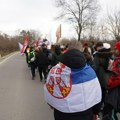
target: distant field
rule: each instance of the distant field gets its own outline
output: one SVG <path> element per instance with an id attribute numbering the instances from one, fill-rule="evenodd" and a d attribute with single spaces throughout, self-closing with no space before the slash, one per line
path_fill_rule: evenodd
<path id="1" fill-rule="evenodd" d="M 0 51 L 0 53 L 1 57 L 5 56 L 13 52 L 16 52 L 14 51 Z"/>

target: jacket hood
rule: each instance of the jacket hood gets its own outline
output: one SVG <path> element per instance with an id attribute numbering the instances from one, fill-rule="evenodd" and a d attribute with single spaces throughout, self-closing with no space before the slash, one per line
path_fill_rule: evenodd
<path id="1" fill-rule="evenodd" d="M 111 49 L 106 49 L 104 48 L 100 50 L 96 53 L 97 56 L 102 57 L 109 57 L 113 55 L 113 51 L 112 53 Z"/>

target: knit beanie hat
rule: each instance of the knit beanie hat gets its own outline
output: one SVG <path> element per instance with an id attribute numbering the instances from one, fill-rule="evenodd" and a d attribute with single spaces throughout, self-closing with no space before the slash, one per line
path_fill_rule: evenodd
<path id="1" fill-rule="evenodd" d="M 74 49 L 70 49 L 72 50 L 68 50 L 67 52 L 62 55 L 60 62 L 69 67 L 75 69 L 83 68 L 86 64 L 86 60 L 84 55 L 80 50 Z"/>
<path id="2" fill-rule="evenodd" d="M 115 44 L 115 48 L 120 51 L 120 42 L 118 42 Z"/>

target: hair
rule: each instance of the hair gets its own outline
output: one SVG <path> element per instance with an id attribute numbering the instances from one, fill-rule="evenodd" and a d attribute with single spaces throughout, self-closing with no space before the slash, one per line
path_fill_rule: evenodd
<path id="1" fill-rule="evenodd" d="M 85 53 L 89 53 L 90 55 L 90 53 L 88 49 L 88 47 L 85 47 L 83 51 Z"/>
<path id="2" fill-rule="evenodd" d="M 103 42 L 97 42 L 95 46 L 95 48 L 103 46 Z"/>
<path id="3" fill-rule="evenodd" d="M 82 51 L 82 46 L 81 42 L 80 42 L 76 40 L 71 40 L 68 44 L 68 50 L 72 49 L 76 49 Z"/>
<path id="4" fill-rule="evenodd" d="M 62 54 L 61 53 L 61 49 L 59 45 L 55 45 L 55 51 L 54 52 L 58 55 Z"/>

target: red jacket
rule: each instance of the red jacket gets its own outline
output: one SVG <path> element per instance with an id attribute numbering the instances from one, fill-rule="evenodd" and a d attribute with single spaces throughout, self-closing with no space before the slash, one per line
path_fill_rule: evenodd
<path id="1" fill-rule="evenodd" d="M 108 82 L 108 86 L 109 88 L 113 88 L 119 86 L 120 84 L 120 57 L 116 57 L 113 63 L 112 70 L 113 74 L 112 75 L 109 79 Z"/>

